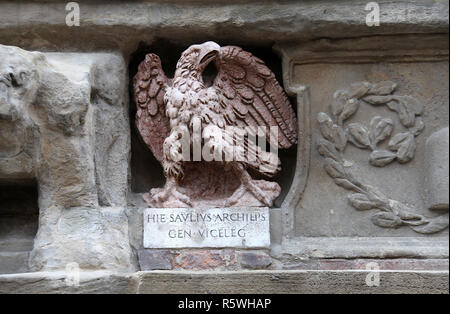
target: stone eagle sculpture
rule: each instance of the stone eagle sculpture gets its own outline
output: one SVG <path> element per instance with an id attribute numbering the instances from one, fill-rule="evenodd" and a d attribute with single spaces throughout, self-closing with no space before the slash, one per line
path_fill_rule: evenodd
<path id="1" fill-rule="evenodd" d="M 219 145 L 226 152 L 235 142 L 235 137 L 231 136 L 222 141 L 212 143 L 211 137 L 204 134 L 209 125 L 225 131 L 229 126 L 249 129 L 255 131 L 257 127 L 278 127 L 278 138 L 266 133 L 267 141 L 283 149 L 288 148 L 297 142 L 297 126 L 295 114 L 288 98 L 271 71 L 260 59 L 238 47 L 232 46 L 221 47 L 213 41 L 197 45 L 193 45 L 183 52 L 177 64 L 173 80 L 168 78 L 163 72 L 160 57 L 151 53 L 146 55 L 145 60 L 141 62 L 134 80 L 134 96 L 137 107 L 136 125 L 143 140 L 163 167 L 166 183 L 163 188 L 155 188 L 144 195 L 144 199 L 151 207 L 236 206 L 271 206 L 280 193 L 280 186 L 275 182 L 253 179 L 253 177 L 273 177 L 281 170 L 280 161 L 277 155 L 272 152 L 265 152 L 258 146 L 252 145 L 246 136 L 244 142 L 245 151 L 255 157 L 248 160 L 214 161 L 194 161 L 180 156 L 183 143 L 180 142 L 183 130 L 189 133 L 188 146 L 193 147 L 196 123 L 200 123 L 203 134 L 200 140 L 202 144 L 209 144 L 214 148 Z M 210 87 L 203 79 L 203 72 L 212 61 L 215 65 L 217 74 Z"/>

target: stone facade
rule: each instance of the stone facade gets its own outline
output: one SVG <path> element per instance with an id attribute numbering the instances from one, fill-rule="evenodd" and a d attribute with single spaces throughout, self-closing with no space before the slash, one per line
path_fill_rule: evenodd
<path id="1" fill-rule="evenodd" d="M 356 293 L 448 293 L 448 163 L 449 88 L 448 83 L 448 1 L 380 1 L 380 26 L 366 26 L 366 1 L 277 2 L 273 1 L 171 1 L 107 3 L 80 2 L 80 26 L 68 26 L 66 4 L 55 1 L 0 1 L 0 292 L 229 293 Z M 280 154 L 282 170 L 275 180 L 281 194 L 269 210 L 270 225 L 265 245 L 232 245 L 225 240 L 218 245 L 170 246 L 144 245 L 145 192 L 164 185 L 163 169 L 141 139 L 134 122 L 137 109 L 133 93 L 133 80 L 146 53 L 157 52 L 170 78 L 180 55 L 189 46 L 211 40 L 223 46 L 236 45 L 260 58 L 274 74 L 296 110 L 298 143 Z M 81 270 L 79 286 L 67 285 L 68 270 L 74 265 Z M 383 279 L 379 287 L 366 284 L 366 276 L 374 271 Z"/>

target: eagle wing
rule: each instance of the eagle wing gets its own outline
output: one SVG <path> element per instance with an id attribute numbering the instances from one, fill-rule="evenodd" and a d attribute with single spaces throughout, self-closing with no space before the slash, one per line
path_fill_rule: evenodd
<path id="1" fill-rule="evenodd" d="M 164 96 L 166 92 L 166 88 L 171 85 L 171 80 L 168 79 L 162 69 L 160 58 L 154 54 L 147 54 L 144 61 L 141 62 L 138 68 L 138 71 L 134 78 L 134 98 L 137 106 L 136 121 L 136 125 L 143 140 L 151 150 L 158 161 L 162 162 L 163 156 L 163 145 L 165 138 L 169 136 L 170 130 L 170 125 L 169 120 L 165 114 L 166 108 L 164 101 Z"/>
<path id="2" fill-rule="evenodd" d="M 250 127 L 256 135 L 256 128 L 260 126 L 266 128 L 266 140 L 272 145 L 277 142 L 279 148 L 288 148 L 297 142 L 297 125 L 295 113 L 286 94 L 278 83 L 272 71 L 258 58 L 238 47 L 232 46 L 221 47 L 219 57 L 216 61 L 218 72 L 213 84 L 219 97 L 220 104 L 224 109 L 224 119 L 227 124 L 241 128 Z M 249 154 L 257 155 L 257 160 L 245 162 L 248 166 L 269 177 L 275 175 L 280 169 L 280 162 L 277 156 L 271 156 L 257 148 L 252 151 L 248 138 L 244 138 L 244 145 Z M 278 127 L 278 139 L 270 138 L 270 127 Z M 274 157 L 277 161 L 269 161 Z M 268 159 L 259 157 L 270 157 Z"/>
<path id="3" fill-rule="evenodd" d="M 261 126 L 267 127 L 267 131 L 274 126 L 278 126 L 278 147 L 283 148 L 288 148 L 297 142 L 297 125 L 295 113 L 286 94 L 278 83 L 272 71 L 258 58 L 238 47 L 232 46 L 227 46 L 221 48 L 219 57 L 216 62 L 218 73 L 214 81 L 214 85 L 220 98 L 223 107 L 231 110 L 226 110 L 226 121 L 233 125 L 238 126 L 243 128 L 247 126 L 254 128 Z M 268 142 L 270 132 L 266 133 Z"/>

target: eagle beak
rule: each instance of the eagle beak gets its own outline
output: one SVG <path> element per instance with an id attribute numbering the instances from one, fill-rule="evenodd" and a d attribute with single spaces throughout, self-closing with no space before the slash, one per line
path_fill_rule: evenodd
<path id="1" fill-rule="evenodd" d="M 217 57 L 220 51 L 220 46 L 216 43 L 211 41 L 203 44 L 201 46 L 199 58 L 200 60 L 200 65 L 203 69 L 213 60 Z"/>

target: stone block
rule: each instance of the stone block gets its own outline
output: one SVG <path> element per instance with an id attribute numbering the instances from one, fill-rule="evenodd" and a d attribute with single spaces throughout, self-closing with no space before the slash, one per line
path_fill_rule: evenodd
<path id="1" fill-rule="evenodd" d="M 29 253 L 28 251 L 20 252 L 0 252 L 0 274 L 23 273 L 28 271 L 28 263 Z"/>
<path id="2" fill-rule="evenodd" d="M 214 248 L 229 247 L 252 248 L 268 248 L 270 245 L 270 238 L 269 209 L 265 207 L 259 208 L 247 208 L 232 207 L 228 208 L 149 208 L 144 211 L 143 219 L 144 221 L 144 248 Z"/>
<path id="3" fill-rule="evenodd" d="M 140 267 L 142 271 L 155 270 L 171 270 L 173 267 L 173 255 L 170 251 L 166 250 L 138 250 L 138 256 Z"/>
<path id="4" fill-rule="evenodd" d="M 272 264 L 272 258 L 267 254 L 263 252 L 240 252 L 239 255 L 240 264 L 243 268 L 252 269 L 264 269 L 268 267 Z"/>
<path id="5" fill-rule="evenodd" d="M 237 263 L 236 254 L 234 250 L 226 249 L 220 250 L 210 250 L 188 251 L 182 251 L 176 255 L 175 259 L 174 268 L 178 269 L 191 270 L 231 270 L 237 268 Z"/>
<path id="6" fill-rule="evenodd" d="M 106 208 L 98 209 L 80 207 L 56 210 L 44 216 L 34 244 L 34 248 L 30 256 L 30 266 L 33 271 L 38 271 L 43 269 L 54 270 L 65 269 L 68 263 L 77 263 L 80 269 L 98 269 L 115 270 L 128 272 L 133 270 L 131 259 L 132 255 L 128 237 L 128 221 L 123 208 Z"/>
<path id="7" fill-rule="evenodd" d="M 426 141 L 425 154 L 426 187 L 427 199 L 427 207 L 431 209 L 440 210 L 449 210 L 449 127 L 440 130 L 432 134 Z"/>

